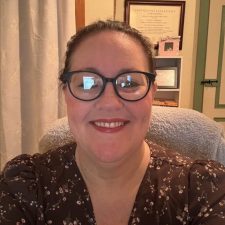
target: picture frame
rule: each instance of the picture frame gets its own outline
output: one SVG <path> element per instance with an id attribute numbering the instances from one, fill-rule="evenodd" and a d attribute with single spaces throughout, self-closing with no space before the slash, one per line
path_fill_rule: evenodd
<path id="1" fill-rule="evenodd" d="M 161 56 L 174 56 L 179 55 L 179 48 L 180 38 L 179 36 L 177 37 L 170 37 L 163 39 L 159 42 L 158 55 Z"/>
<path id="2" fill-rule="evenodd" d="M 183 34 L 184 19 L 185 11 L 185 1 L 165 1 L 159 0 L 155 1 L 151 0 L 125 0 L 124 21 L 141 32 L 147 37 L 148 37 L 153 44 L 155 48 L 158 48 L 158 43 L 161 38 L 169 36 L 180 36 L 180 42 L 179 49 L 182 50 Z"/>
<path id="3" fill-rule="evenodd" d="M 178 87 L 177 67 L 161 67 L 156 69 L 156 82 L 159 89 L 177 89 Z"/>

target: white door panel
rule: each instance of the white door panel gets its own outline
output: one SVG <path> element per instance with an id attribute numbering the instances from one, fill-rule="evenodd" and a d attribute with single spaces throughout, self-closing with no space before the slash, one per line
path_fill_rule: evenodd
<path id="1" fill-rule="evenodd" d="M 225 127 L 225 46 L 224 48 L 225 38 L 224 32 L 225 28 L 225 0 L 211 0 L 210 3 L 209 24 L 208 31 L 207 48 L 205 70 L 205 75 L 204 79 L 215 79 L 219 81 L 217 87 L 204 87 L 202 112 L 211 118 L 219 122 Z"/>

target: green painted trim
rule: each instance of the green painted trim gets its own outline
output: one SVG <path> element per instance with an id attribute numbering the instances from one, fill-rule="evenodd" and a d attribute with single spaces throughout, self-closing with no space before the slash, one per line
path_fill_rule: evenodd
<path id="1" fill-rule="evenodd" d="M 204 78 L 207 49 L 208 29 L 209 16 L 210 6 L 210 0 L 200 0 L 199 22 L 198 36 L 197 47 L 197 56 L 196 60 L 195 79 L 194 90 L 193 109 L 202 112 L 203 102 L 203 97 L 204 87 L 205 86 L 201 85 L 201 82 Z"/>
<path id="2" fill-rule="evenodd" d="M 220 95 L 221 81 L 222 66 L 223 58 L 224 43 L 225 27 L 225 6 L 222 6 L 221 26 L 220 33 L 220 42 L 219 47 L 218 64 L 217 76 L 218 82 L 218 86 L 216 88 L 215 106 L 215 108 L 225 108 L 225 104 L 221 104 L 220 105 L 219 100 Z"/>
<path id="3" fill-rule="evenodd" d="M 217 117 L 213 118 L 216 122 L 225 122 L 225 118 L 222 118 Z"/>

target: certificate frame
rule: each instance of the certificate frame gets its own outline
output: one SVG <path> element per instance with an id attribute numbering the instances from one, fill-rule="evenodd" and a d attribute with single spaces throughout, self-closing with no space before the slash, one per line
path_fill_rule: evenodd
<path id="1" fill-rule="evenodd" d="M 156 69 L 156 82 L 159 89 L 177 89 L 178 87 L 178 80 L 177 71 L 177 67 L 161 67 Z"/>
<path id="2" fill-rule="evenodd" d="M 158 47 L 158 43 L 161 38 L 169 36 L 180 36 L 180 42 L 179 49 L 182 50 L 183 38 L 184 17 L 185 13 L 185 1 L 167 1 L 159 0 L 155 1 L 151 0 L 125 0 L 124 20 L 126 23 L 139 30 L 152 41 L 156 50 Z"/>

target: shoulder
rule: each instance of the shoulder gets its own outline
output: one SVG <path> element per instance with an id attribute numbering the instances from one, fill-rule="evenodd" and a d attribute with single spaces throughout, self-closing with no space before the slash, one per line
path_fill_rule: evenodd
<path id="1" fill-rule="evenodd" d="M 225 224 L 225 167 L 219 163 L 212 160 L 195 160 L 190 169 L 188 178 L 189 182 L 189 190 L 188 195 L 190 208 L 189 212 L 193 219 L 193 222 L 197 222 L 199 221 L 203 223 L 207 221 L 212 221 L 212 224 Z"/>
<path id="2" fill-rule="evenodd" d="M 150 148 L 152 161 L 153 165 L 162 164 L 166 166 L 172 167 L 183 168 L 190 168 L 190 167 L 194 162 L 194 160 L 175 151 L 174 150 L 163 147 L 153 142 L 148 142 Z"/>
<path id="3" fill-rule="evenodd" d="M 35 167 L 32 156 L 26 155 L 25 154 L 17 157 L 7 163 L 4 169 L 0 175 L 0 203 L 1 207 L 0 224 L 13 224 L 27 222 L 33 223 L 36 213 L 40 207 L 39 203 L 37 201 L 38 197 L 38 193 L 37 189 L 38 187 L 37 183 L 37 178 L 35 172 Z"/>
<path id="4" fill-rule="evenodd" d="M 224 224 L 225 218 L 225 166 L 213 160 L 193 160 L 180 154 L 164 148 L 150 142 L 150 147 L 152 150 L 152 170 L 162 186 L 164 185 L 170 188 L 170 195 L 181 199 L 187 207 L 187 214 L 198 224 L 211 220 L 215 222 L 214 224 Z"/>
<path id="5" fill-rule="evenodd" d="M 153 164 L 162 163 L 160 164 L 165 164 L 169 166 L 185 168 L 192 174 L 197 174 L 196 170 L 197 171 L 201 173 L 209 172 L 208 173 L 214 176 L 216 176 L 216 174 L 220 174 L 224 175 L 225 171 L 225 166 L 218 162 L 213 160 L 200 160 L 202 159 L 196 160 L 181 154 L 171 149 L 168 149 L 157 144 L 152 142 L 148 142 L 150 148 L 152 153 L 151 155 L 153 163 Z"/>
<path id="6" fill-rule="evenodd" d="M 11 224 L 15 222 L 28 221 L 33 224 L 32 221 L 36 221 L 36 218 L 43 218 L 42 214 L 43 208 L 43 202 L 44 198 L 43 191 L 43 186 L 44 182 L 49 181 L 53 175 L 61 173 L 63 167 L 70 163 L 73 158 L 75 146 L 73 145 L 68 145 L 61 148 L 54 150 L 48 152 L 44 154 L 40 154 L 30 155 L 25 154 L 18 156 L 12 160 L 8 162 L 3 170 L 0 175 L 0 204 L 2 208 L 2 213 L 5 215 L 0 215 L 0 224 Z M 10 223 L 6 223 L 7 220 Z"/>
<path id="7" fill-rule="evenodd" d="M 71 164 L 75 159 L 75 152 L 76 144 L 74 143 L 70 144 L 68 144 L 63 146 L 56 149 L 51 150 L 43 154 L 37 154 L 33 156 L 34 160 L 35 163 L 38 168 L 50 169 L 55 169 L 66 166 L 67 164 Z"/>
<path id="8" fill-rule="evenodd" d="M 179 170 L 185 170 L 186 172 L 186 176 L 187 176 L 193 180 L 196 179 L 201 179 L 202 181 L 206 180 L 209 181 L 209 179 L 214 180 L 218 180 L 220 176 L 222 180 L 223 179 L 225 178 L 225 166 L 213 160 L 195 160 L 174 151 L 173 150 L 162 147 L 154 143 L 150 142 L 149 141 L 149 145 L 152 152 L 152 167 L 156 167 L 161 165 L 162 167 L 178 169 Z"/>
<path id="9" fill-rule="evenodd" d="M 1 174 L 1 176 L 7 179 L 20 176 L 20 177 L 27 178 L 33 175 L 34 176 L 38 176 L 38 171 L 39 173 L 40 168 L 51 169 L 56 168 L 62 166 L 68 161 L 70 161 L 74 159 L 75 144 L 70 144 L 47 152 L 43 154 L 39 154 L 39 153 L 33 155 L 23 154 L 16 157 L 7 163 L 4 168 Z"/>

